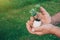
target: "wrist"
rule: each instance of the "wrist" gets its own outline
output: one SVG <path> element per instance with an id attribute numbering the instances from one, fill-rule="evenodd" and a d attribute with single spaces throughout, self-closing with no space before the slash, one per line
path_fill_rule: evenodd
<path id="1" fill-rule="evenodd" d="M 55 21 L 54 17 L 51 17 L 51 24 L 55 25 Z"/>
<path id="2" fill-rule="evenodd" d="M 51 24 L 56 25 L 60 23 L 60 21 L 58 17 L 56 16 L 52 16 L 51 19 Z"/>
<path id="3" fill-rule="evenodd" d="M 55 35 L 59 28 L 57 26 L 53 26 L 50 32 L 50 33 Z"/>

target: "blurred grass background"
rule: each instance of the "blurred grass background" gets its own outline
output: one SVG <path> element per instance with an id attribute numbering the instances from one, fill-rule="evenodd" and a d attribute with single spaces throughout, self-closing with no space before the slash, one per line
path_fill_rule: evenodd
<path id="1" fill-rule="evenodd" d="M 60 38 L 57 37 L 57 36 L 49 34 L 41 36 L 33 35 L 28 32 L 26 28 L 26 25 L 25 25 L 27 21 L 27 19 L 28 21 L 30 16 L 31 16 L 29 12 L 34 6 L 35 4 L 39 4 L 45 8 L 50 14 L 51 16 L 55 14 L 60 11 L 60 0 L 0 0 L 0 40 L 60 40 Z"/>

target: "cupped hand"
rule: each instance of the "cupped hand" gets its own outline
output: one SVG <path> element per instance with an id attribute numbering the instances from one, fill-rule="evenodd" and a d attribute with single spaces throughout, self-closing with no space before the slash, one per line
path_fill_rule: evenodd
<path id="1" fill-rule="evenodd" d="M 38 28 L 31 28 L 34 29 L 34 33 L 37 35 L 41 35 L 48 34 L 52 34 L 52 32 L 51 32 L 53 29 L 54 27 L 55 29 L 54 25 L 50 24 L 47 24 L 43 25 Z"/>
<path id="2" fill-rule="evenodd" d="M 37 16 L 36 15 L 34 19 L 34 17 L 31 17 L 30 20 L 27 21 L 26 26 L 28 31 L 32 34 L 34 34 L 41 35 L 50 33 L 51 28 L 52 30 L 53 25 L 49 23 L 51 23 L 51 17 L 46 10 L 42 7 L 40 7 L 40 12 L 42 13 L 38 13 Z M 37 18 L 38 15 L 38 18 L 40 18 L 43 23 L 39 28 L 33 28 L 33 26 L 32 26 L 35 18 L 36 18 Z M 33 32 L 32 29 L 36 30 Z"/>
<path id="3" fill-rule="evenodd" d="M 51 17 L 47 11 L 42 7 L 40 7 L 40 12 L 42 13 L 38 13 L 36 17 L 38 16 L 38 18 L 40 18 L 44 25 L 45 24 L 51 23 Z"/>
<path id="4" fill-rule="evenodd" d="M 34 20 L 34 18 L 32 16 L 30 19 L 26 24 L 27 29 L 31 34 L 42 35 L 51 33 L 52 28 L 53 30 L 54 25 L 50 24 L 45 24 L 41 26 L 38 28 L 33 28 L 33 25 L 32 27 Z M 34 29 L 34 31 L 31 30 Z"/>

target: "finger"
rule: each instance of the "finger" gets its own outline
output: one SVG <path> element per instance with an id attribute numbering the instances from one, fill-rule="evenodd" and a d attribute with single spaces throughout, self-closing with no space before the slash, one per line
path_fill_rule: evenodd
<path id="1" fill-rule="evenodd" d="M 30 27 L 29 23 L 26 23 L 26 26 L 27 30 L 31 33 L 32 28 Z"/>
<path id="2" fill-rule="evenodd" d="M 34 17 L 30 17 L 30 20 L 29 20 L 31 27 L 34 21 Z"/>
<path id="3" fill-rule="evenodd" d="M 34 21 L 34 17 L 30 17 L 30 21 L 33 22 Z"/>
<path id="4" fill-rule="evenodd" d="M 30 25 L 29 20 L 26 24 L 26 27 L 29 32 L 29 33 L 34 34 L 36 33 L 32 32 L 32 27 Z"/>
<path id="5" fill-rule="evenodd" d="M 37 14 L 35 17 L 34 15 L 34 19 L 37 19 L 38 18 Z"/>
<path id="6" fill-rule="evenodd" d="M 40 13 L 37 14 L 38 18 L 43 19 L 44 17 L 45 16 Z"/>
<path id="7" fill-rule="evenodd" d="M 38 14 L 41 14 L 38 12 L 37 11 L 37 15 L 34 16 L 34 19 L 37 19 L 38 18 Z"/>
<path id="8" fill-rule="evenodd" d="M 41 32 L 35 32 L 35 34 L 39 35 L 43 35 L 45 33 Z"/>
<path id="9" fill-rule="evenodd" d="M 42 7 L 40 7 L 40 12 L 44 15 L 48 15 L 48 12 Z"/>
<path id="10" fill-rule="evenodd" d="M 31 25 L 30 21 L 28 19 L 27 24 Z"/>

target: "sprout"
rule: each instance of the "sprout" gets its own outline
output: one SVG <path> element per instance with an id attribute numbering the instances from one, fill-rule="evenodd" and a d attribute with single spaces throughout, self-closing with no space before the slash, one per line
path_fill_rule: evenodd
<path id="1" fill-rule="evenodd" d="M 36 12 L 39 12 L 40 6 L 38 3 L 37 6 L 36 4 L 34 8 L 30 10 L 31 15 L 34 16 L 38 13 Z"/>
<path id="2" fill-rule="evenodd" d="M 35 16 L 37 14 L 35 10 L 36 9 L 31 9 L 30 13 L 31 13 L 32 16 Z"/>
<path id="3" fill-rule="evenodd" d="M 38 4 L 34 6 L 37 8 L 40 8 L 40 5 Z"/>
<path id="4" fill-rule="evenodd" d="M 38 12 L 40 12 L 40 5 L 39 4 L 35 5 L 35 8 L 34 9 Z"/>

